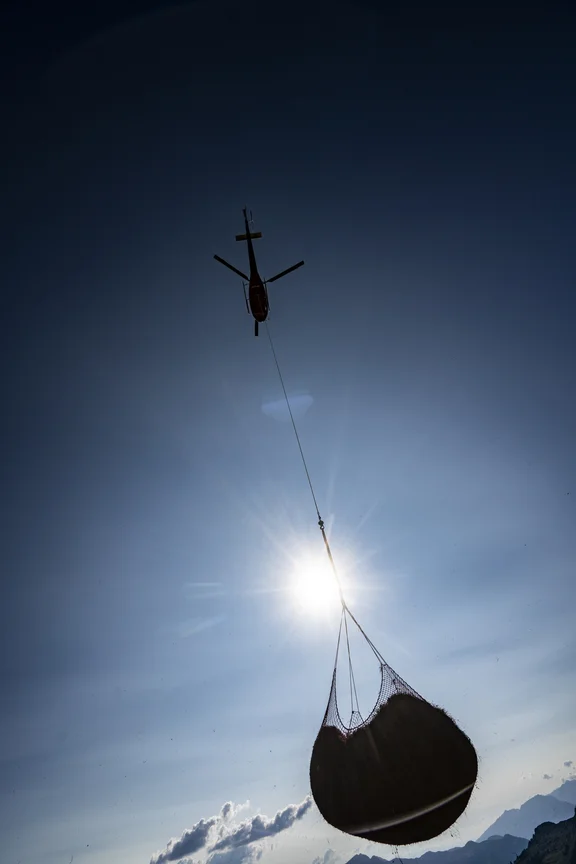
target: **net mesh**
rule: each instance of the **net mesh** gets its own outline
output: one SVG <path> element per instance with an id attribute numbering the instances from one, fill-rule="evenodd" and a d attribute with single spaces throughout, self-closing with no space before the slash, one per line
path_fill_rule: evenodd
<path id="1" fill-rule="evenodd" d="M 406 694 L 425 701 L 384 659 L 347 607 L 344 605 L 340 625 L 336 656 L 328 702 L 321 726 L 330 726 L 335 728 L 345 737 L 357 730 L 370 724 L 381 708 L 393 695 Z M 369 645 L 379 666 L 380 672 L 380 688 L 374 705 L 368 716 L 364 718 L 360 712 L 353 673 L 346 615 L 353 622 Z M 345 633 L 350 677 L 351 711 L 349 723 L 344 722 L 338 702 L 337 689 L 337 678 L 340 647 L 343 632 Z"/>
<path id="2" fill-rule="evenodd" d="M 345 737 L 362 727 L 370 724 L 382 706 L 395 694 L 408 694 L 422 700 L 420 695 L 406 682 L 384 661 L 379 658 L 380 674 L 380 688 L 373 708 L 367 717 L 363 718 L 358 708 L 352 708 L 350 720 L 347 725 L 342 718 L 339 708 L 337 696 L 337 664 L 334 669 L 329 697 L 324 717 L 321 726 L 331 726 L 337 729 Z"/>

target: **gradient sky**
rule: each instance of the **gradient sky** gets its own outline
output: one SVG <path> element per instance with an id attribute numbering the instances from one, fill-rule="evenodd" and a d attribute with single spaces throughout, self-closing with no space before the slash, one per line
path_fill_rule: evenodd
<path id="1" fill-rule="evenodd" d="M 383 11 L 381 3 L 310 0 L 282 5 L 257 1 L 168 6 L 112 26 L 51 56 L 20 41 L 4 63 L 3 201 L 1 330 L 2 438 L 0 816 L 3 861 L 25 864 L 142 864 L 230 802 L 251 804 L 218 817 L 216 825 L 260 826 L 262 841 L 221 849 L 212 863 L 343 861 L 357 849 L 391 858 L 391 849 L 345 838 L 307 806 L 309 757 L 328 697 L 339 614 L 313 616 L 300 608 L 293 591 L 296 563 L 323 550 L 293 433 L 274 404 L 282 396 L 266 337 L 254 340 L 239 281 L 212 259 L 215 252 L 243 268 L 246 251 L 234 241 L 246 202 L 264 236 L 257 249 L 264 276 L 304 258 L 307 266 L 271 287 L 271 329 L 289 392 L 299 399 L 299 427 L 320 506 L 349 586 L 351 607 L 389 662 L 417 691 L 455 716 L 479 749 L 481 782 L 455 831 L 408 854 L 474 840 L 504 810 L 558 786 L 576 762 L 576 459 L 575 227 L 576 223 L 576 66 L 569 3 L 515 11 L 504 4 Z M 358 644 L 357 665 L 364 707 L 377 689 L 377 671 Z"/>

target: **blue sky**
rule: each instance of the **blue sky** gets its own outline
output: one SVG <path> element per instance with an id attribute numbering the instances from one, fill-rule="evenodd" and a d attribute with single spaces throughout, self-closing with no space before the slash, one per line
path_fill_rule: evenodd
<path id="1" fill-rule="evenodd" d="M 347 839 L 324 824 L 314 806 L 295 816 L 309 793 L 308 761 L 328 695 L 339 614 L 311 615 L 301 608 L 293 590 L 296 561 L 316 560 L 323 547 L 291 427 L 264 407 L 282 397 L 267 339 L 254 340 L 239 283 L 213 260 L 214 252 L 243 267 L 241 208 L 247 202 L 264 237 L 257 250 L 264 276 L 304 258 L 307 266 L 271 287 L 271 329 L 289 393 L 308 402 L 298 418 L 300 434 L 337 561 L 345 564 L 352 609 L 388 661 L 417 691 L 455 716 L 479 749 L 481 782 L 456 832 L 407 854 L 473 840 L 504 810 L 558 786 L 576 759 L 575 537 L 574 161 L 573 72 L 563 23 L 501 16 L 497 25 L 472 16 L 386 15 L 371 3 L 309 3 L 283 8 L 232 3 L 177 6 L 107 30 L 43 68 L 10 103 L 3 185 L 7 192 L 2 310 L 3 474 L 0 823 L 5 861 L 144 864 L 204 818 L 229 835 L 260 813 L 260 841 L 216 850 L 211 864 L 294 861 L 336 863 L 360 849 L 390 857 L 390 850 Z M 377 673 L 362 646 L 354 644 L 363 705 L 377 690 Z M 223 822 L 222 805 L 250 803 Z M 191 855 L 203 863 L 210 845 Z"/>

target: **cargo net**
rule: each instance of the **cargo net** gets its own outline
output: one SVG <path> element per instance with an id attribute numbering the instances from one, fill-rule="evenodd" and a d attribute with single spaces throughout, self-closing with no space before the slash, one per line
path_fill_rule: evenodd
<path id="1" fill-rule="evenodd" d="M 428 841 L 446 831 L 464 813 L 477 779 L 478 761 L 473 745 L 448 714 L 419 695 L 387 664 L 344 604 L 335 666 L 327 709 L 313 748 L 310 764 L 310 779 L 313 798 L 324 819 L 334 827 L 351 835 L 395 847 Z M 357 697 L 348 639 L 348 617 L 356 624 L 371 648 L 380 666 L 381 682 L 376 704 L 366 719 L 362 718 Z M 337 699 L 336 672 L 342 633 L 347 644 L 352 710 L 349 725 L 343 722 Z"/>
<path id="2" fill-rule="evenodd" d="M 423 700 L 423 698 L 389 666 L 346 605 L 343 605 L 337 644 L 336 656 L 327 708 L 321 726 L 333 726 L 345 737 L 364 726 L 369 725 L 383 705 L 393 696 L 399 694 L 406 694 Z M 380 668 L 380 686 L 378 695 L 373 708 L 367 717 L 363 718 L 360 709 L 351 657 L 347 615 L 357 627 L 373 652 Z M 345 723 L 340 712 L 337 697 L 337 674 L 340 649 L 343 632 L 345 637 L 348 659 L 351 713 L 349 723 Z"/>

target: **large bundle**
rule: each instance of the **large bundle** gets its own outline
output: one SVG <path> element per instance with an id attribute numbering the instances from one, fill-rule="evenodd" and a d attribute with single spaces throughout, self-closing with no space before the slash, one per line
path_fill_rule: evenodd
<path id="1" fill-rule="evenodd" d="M 465 810 L 476 782 L 478 765 L 475 749 L 469 739 L 442 709 L 432 706 L 408 686 L 380 657 L 382 684 L 376 707 L 366 721 L 353 728 L 346 727 L 341 720 L 336 699 L 336 669 L 334 673 L 327 710 L 312 752 L 310 774 L 312 794 L 321 813 L 330 824 L 343 831 L 369 840 L 397 846 L 426 841 L 446 831 Z"/>

